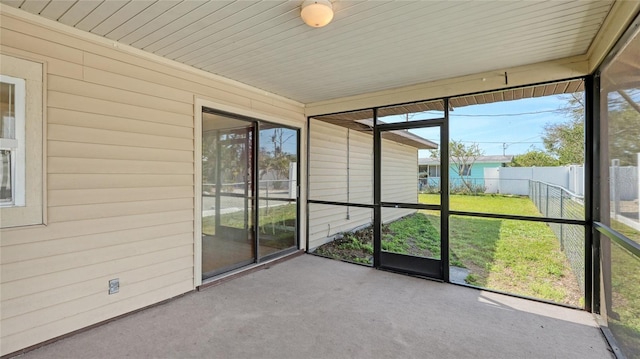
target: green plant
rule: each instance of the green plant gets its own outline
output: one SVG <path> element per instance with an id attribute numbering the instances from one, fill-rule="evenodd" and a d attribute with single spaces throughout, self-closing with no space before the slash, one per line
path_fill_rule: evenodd
<path id="1" fill-rule="evenodd" d="M 581 295 L 577 282 L 565 256 L 560 250 L 559 242 L 549 227 L 545 223 L 462 216 L 450 216 L 450 265 L 464 267 L 471 271 L 464 281 L 472 285 L 579 306 Z M 441 219 L 439 211 L 419 211 L 382 226 L 382 244 L 383 251 L 433 258 L 440 258 L 440 231 Z M 450 200 L 451 209 L 531 216 L 541 216 L 528 197 L 493 195 L 451 195 Z M 373 251 L 371 227 L 350 233 L 346 233 L 339 239 L 318 248 L 315 253 L 354 262 L 370 264 Z M 434 203 L 436 194 L 419 194 L 419 200 L 424 203 Z"/>
<path id="2" fill-rule="evenodd" d="M 465 279 L 465 282 L 472 285 L 477 285 L 478 281 L 478 279 L 476 275 L 472 273 L 469 273 Z"/>
<path id="3" fill-rule="evenodd" d="M 607 309 L 609 313 L 608 325 L 625 352 L 640 352 L 640 260 L 629 252 L 616 244 L 612 243 L 610 256 L 611 270 L 611 294 L 609 299 L 611 303 L 610 308 Z M 633 240 L 640 243 L 640 231 L 615 220 L 611 220 L 612 228 Z"/>

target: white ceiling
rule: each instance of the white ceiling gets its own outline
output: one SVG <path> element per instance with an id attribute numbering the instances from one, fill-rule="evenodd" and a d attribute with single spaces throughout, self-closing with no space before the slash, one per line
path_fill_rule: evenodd
<path id="1" fill-rule="evenodd" d="M 0 0 L 1 2 L 50 19 L 304 103 L 310 103 L 441 79 L 585 54 L 611 8 L 614 0 L 590 1 L 350 1 L 334 0 L 334 21 L 322 29 L 305 26 L 299 16 L 301 0 L 297 1 L 111 0 Z"/>

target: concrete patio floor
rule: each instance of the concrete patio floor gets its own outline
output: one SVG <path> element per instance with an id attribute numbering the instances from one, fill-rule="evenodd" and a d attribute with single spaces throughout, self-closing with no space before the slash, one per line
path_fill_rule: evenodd
<path id="1" fill-rule="evenodd" d="M 613 357 L 592 315 L 582 311 L 386 272 L 309 255 L 303 255 L 265 269 L 137 313 L 19 356 L 24 359 L 47 358 L 425 358 L 608 358 Z"/>

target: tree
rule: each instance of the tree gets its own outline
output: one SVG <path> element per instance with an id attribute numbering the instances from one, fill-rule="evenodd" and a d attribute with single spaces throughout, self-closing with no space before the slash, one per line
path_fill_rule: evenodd
<path id="1" fill-rule="evenodd" d="M 451 140 L 449 144 L 449 151 L 450 167 L 452 171 L 458 175 L 466 192 L 472 193 L 476 192 L 477 188 L 473 183 L 470 177 L 471 169 L 479 156 L 484 155 L 484 152 L 477 143 L 473 143 L 466 145 L 461 141 Z M 430 158 L 440 158 L 440 150 L 436 149 L 434 150 L 430 150 Z"/>
<path id="2" fill-rule="evenodd" d="M 451 140 L 449 144 L 449 155 L 452 166 L 451 167 L 454 172 L 460 177 L 462 183 L 471 193 L 475 192 L 473 184 L 470 177 L 471 169 L 478 158 L 484 154 L 484 151 L 480 149 L 478 143 L 473 143 L 466 145 L 460 141 Z"/>
<path id="3" fill-rule="evenodd" d="M 261 134 L 265 139 L 269 135 L 270 143 L 261 147 L 258 159 L 259 161 L 259 175 L 261 180 L 268 174 L 272 175 L 275 181 L 271 184 L 274 188 L 279 189 L 285 187 L 284 183 L 277 180 L 289 180 L 289 164 L 296 161 L 295 154 L 287 153 L 283 148 L 285 143 L 296 136 L 295 131 L 283 128 L 269 129 L 261 130 Z"/>
<path id="4" fill-rule="evenodd" d="M 637 153 L 640 153 L 640 107 L 638 99 L 640 96 L 640 90 L 616 90 L 618 91 L 609 93 L 608 99 L 607 118 L 604 123 L 608 130 L 608 141 L 609 159 L 620 159 L 620 166 L 632 166 L 637 165 Z"/>
<path id="5" fill-rule="evenodd" d="M 575 118 L 565 122 L 545 125 L 542 137 L 544 146 L 548 153 L 557 158 L 560 165 L 565 165 L 576 164 L 580 165 L 584 163 L 584 151 L 585 143 L 584 120 Z"/>
<path id="6" fill-rule="evenodd" d="M 635 89 L 629 90 L 616 89 L 607 93 L 607 113 L 606 118 L 602 118 L 603 132 L 608 134 L 608 150 L 610 159 L 619 159 L 621 167 L 635 165 L 637 161 L 636 157 L 640 150 L 640 107 L 637 100 L 640 95 L 640 90 Z M 585 107 L 584 96 L 582 92 L 568 95 L 566 104 L 559 110 L 571 119 L 564 123 L 545 126 L 543 137 L 545 148 L 548 153 L 559 159 L 559 165 L 576 164 L 584 164 L 584 111 Z"/>
<path id="7" fill-rule="evenodd" d="M 585 107 L 584 92 L 579 92 L 561 96 L 566 100 L 566 104 L 558 110 L 570 119 L 560 123 L 549 123 L 545 125 L 542 136 L 544 146 L 548 154 L 557 159 L 558 161 L 557 165 L 565 165 L 576 164 L 580 165 L 584 163 L 585 133 L 584 126 L 585 118 L 584 111 Z"/>
<path id="8" fill-rule="evenodd" d="M 549 154 L 543 151 L 534 149 L 530 149 L 529 151 L 523 154 L 515 156 L 512 161 L 511 165 L 514 167 L 551 167 L 559 165 L 559 161 L 555 158 Z"/>

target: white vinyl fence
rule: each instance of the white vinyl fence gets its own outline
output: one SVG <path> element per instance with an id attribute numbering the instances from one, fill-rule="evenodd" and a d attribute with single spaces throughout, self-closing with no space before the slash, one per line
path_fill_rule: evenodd
<path id="1" fill-rule="evenodd" d="M 529 181 L 539 181 L 559 186 L 579 195 L 584 195 L 584 168 L 580 166 L 569 166 L 567 167 L 508 167 L 486 168 L 484 171 L 486 193 L 496 193 L 518 195 L 529 195 Z"/>

